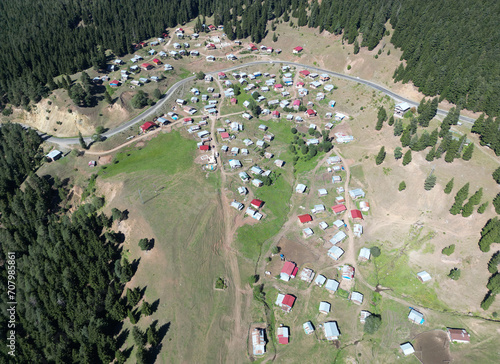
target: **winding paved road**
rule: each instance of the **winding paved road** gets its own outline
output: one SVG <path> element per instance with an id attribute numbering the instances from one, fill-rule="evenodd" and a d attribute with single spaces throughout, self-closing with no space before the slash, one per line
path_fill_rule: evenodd
<path id="1" fill-rule="evenodd" d="M 308 65 L 289 61 L 274 60 L 270 61 L 254 61 L 242 64 L 216 71 L 210 72 L 210 74 L 215 74 L 219 72 L 230 72 L 239 69 L 251 66 L 267 64 L 280 64 L 305 68 L 320 73 L 325 73 L 335 77 L 365 85 L 374 89 L 380 91 L 399 102 L 406 102 L 411 106 L 418 106 L 419 103 L 401 96 L 374 82 L 347 75 Z M 177 89 L 187 83 L 193 81 L 195 77 L 193 76 L 181 80 L 172 85 L 164 95 L 164 97 L 153 106 L 139 115 L 116 128 L 110 130 L 102 135 L 108 138 L 124 131 L 135 124 L 155 116 L 159 108 L 161 108 L 166 101 L 169 100 Z M 45 140 L 66 147 L 79 143 L 78 138 L 61 138 L 50 136 Z M 460 120 L 467 123 L 473 123 L 475 119 L 461 115 Z M 438 109 L 437 114 L 443 116 L 448 114 L 446 110 Z M 85 137 L 86 143 L 91 141 L 91 137 Z"/>

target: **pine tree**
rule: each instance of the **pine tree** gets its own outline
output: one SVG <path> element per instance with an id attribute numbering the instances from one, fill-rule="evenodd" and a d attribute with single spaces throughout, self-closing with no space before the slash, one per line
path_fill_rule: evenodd
<path id="1" fill-rule="evenodd" d="M 393 126 L 394 122 L 394 117 L 392 114 L 391 117 L 389 119 L 388 124 L 389 126 Z"/>
<path id="2" fill-rule="evenodd" d="M 152 308 L 150 304 L 148 302 L 144 301 L 143 302 L 141 306 L 140 310 L 144 317 L 145 316 L 150 316 L 152 313 Z"/>
<path id="3" fill-rule="evenodd" d="M 434 129 L 431 133 L 429 137 L 429 142 L 428 146 L 430 146 L 432 147 L 436 145 L 438 140 L 439 135 L 438 130 L 439 129 Z"/>
<path id="4" fill-rule="evenodd" d="M 434 160 L 436 151 L 434 146 L 427 154 L 425 159 L 430 162 L 432 162 Z"/>
<path id="5" fill-rule="evenodd" d="M 406 147 L 410 145 L 411 139 L 411 134 L 409 125 L 408 125 L 403 132 L 400 139 L 402 146 L 402 147 Z"/>
<path id="6" fill-rule="evenodd" d="M 406 184 L 403 180 L 402 182 L 400 182 L 398 189 L 400 191 L 402 191 L 406 189 Z"/>
<path id="7" fill-rule="evenodd" d="M 445 187 L 444 191 L 446 194 L 450 194 L 453 188 L 454 184 L 454 178 L 452 178 L 447 184 Z"/>
<path id="8" fill-rule="evenodd" d="M 79 133 L 79 141 L 81 148 L 85 150 L 89 148 L 88 147 L 84 140 L 83 136 L 82 135 L 80 131 Z"/>
<path id="9" fill-rule="evenodd" d="M 376 165 L 380 165 L 384 160 L 386 156 L 385 148 L 386 147 L 382 146 L 378 154 L 377 153 L 376 161 Z"/>
<path id="10" fill-rule="evenodd" d="M 424 96 L 421 100 L 417 109 L 417 112 L 420 114 L 424 113 L 424 112 L 426 108 L 426 101 Z"/>
<path id="11" fill-rule="evenodd" d="M 355 40 L 354 43 L 354 48 L 353 52 L 354 54 L 358 54 L 360 50 L 360 48 L 359 44 L 357 40 Z"/>
<path id="12" fill-rule="evenodd" d="M 497 214 L 500 214 L 500 194 L 499 192 L 493 200 L 493 205 Z"/>
<path id="13" fill-rule="evenodd" d="M 272 40 L 273 42 L 277 42 L 278 38 L 276 34 L 277 33 L 273 33 L 273 37 Z"/>
<path id="14" fill-rule="evenodd" d="M 397 160 L 401 159 L 403 157 L 402 148 L 400 147 L 396 147 L 394 151 L 394 158 Z"/>
<path id="15" fill-rule="evenodd" d="M 412 161 L 412 157 L 411 150 L 408 150 L 404 155 L 402 164 L 404 165 L 402 166 L 406 166 L 408 164 Z"/>
<path id="16" fill-rule="evenodd" d="M 109 90 L 105 90 L 104 97 L 105 101 L 109 104 L 113 103 L 112 102 L 112 98 L 108 91 Z"/>
<path id="17" fill-rule="evenodd" d="M 483 214 L 485 211 L 489 203 L 488 201 L 482 204 L 478 207 L 477 211 L 479 214 Z"/>
<path id="18" fill-rule="evenodd" d="M 401 120 L 399 120 L 395 122 L 394 127 L 394 136 L 398 136 L 402 135 L 404 128 L 403 129 L 403 124 Z"/>
<path id="19" fill-rule="evenodd" d="M 436 177 L 435 175 L 431 173 L 426 179 L 424 183 L 424 189 L 427 191 L 431 190 L 435 185 L 436 183 Z"/>
<path id="20" fill-rule="evenodd" d="M 496 184 L 500 184 L 500 167 L 498 168 L 494 171 L 492 175 L 493 179 L 498 183 Z"/>

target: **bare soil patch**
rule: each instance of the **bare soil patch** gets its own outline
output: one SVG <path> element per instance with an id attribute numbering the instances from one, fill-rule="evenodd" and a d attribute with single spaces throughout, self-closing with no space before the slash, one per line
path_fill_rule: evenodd
<path id="1" fill-rule="evenodd" d="M 444 331 L 438 330 L 433 331 L 425 332 L 417 335 L 413 343 L 415 354 L 420 361 L 424 364 L 446 363 L 452 360 L 449 348 L 449 340 L 447 335 Z"/>
<path id="2" fill-rule="evenodd" d="M 111 155 L 106 155 L 104 156 L 100 156 L 98 159 L 99 166 L 100 165 L 105 165 L 111 163 L 113 156 Z"/>

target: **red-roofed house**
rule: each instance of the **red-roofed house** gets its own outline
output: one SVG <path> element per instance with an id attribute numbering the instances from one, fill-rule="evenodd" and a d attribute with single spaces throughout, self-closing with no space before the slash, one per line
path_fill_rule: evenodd
<path id="1" fill-rule="evenodd" d="M 301 88 L 305 85 L 304 82 L 300 81 L 298 82 L 297 82 L 295 86 L 297 87 L 295 88 Z"/>
<path id="2" fill-rule="evenodd" d="M 362 220 L 363 218 L 362 214 L 360 210 L 354 209 L 355 210 L 351 210 L 351 217 L 355 220 L 359 219 Z"/>
<path id="3" fill-rule="evenodd" d="M 298 110 L 301 104 L 301 101 L 297 99 L 295 101 L 294 99 L 292 106 L 293 104 L 293 109 L 296 110 Z"/>
<path id="4" fill-rule="evenodd" d="M 280 279 L 284 281 L 288 281 L 292 278 L 296 278 L 295 277 L 298 271 L 298 268 L 294 262 L 286 261 L 280 273 Z"/>
<path id="5" fill-rule="evenodd" d="M 301 53 L 299 52 L 303 51 L 303 47 L 299 46 L 298 46 L 293 49 L 293 53 L 296 54 Z"/>
<path id="6" fill-rule="evenodd" d="M 220 134 L 222 139 L 224 140 L 229 139 L 229 133 L 227 132 L 221 132 L 221 134 Z"/>
<path id="7" fill-rule="evenodd" d="M 311 109 L 307 109 L 306 113 L 308 116 L 309 117 L 314 117 L 318 114 L 317 113 L 315 110 Z"/>
<path id="8" fill-rule="evenodd" d="M 468 343 L 470 343 L 470 335 L 465 329 L 461 329 L 447 328 L 447 330 L 448 336 L 451 342 Z"/>
<path id="9" fill-rule="evenodd" d="M 286 312 L 290 312 L 293 306 L 296 299 L 297 298 L 289 294 L 284 295 L 279 293 L 276 301 L 276 305 L 282 308 L 282 310 Z"/>
<path id="10" fill-rule="evenodd" d="M 279 344 L 281 344 L 285 345 L 289 343 L 289 328 L 285 326 L 279 326 L 277 330 L 278 340 Z"/>
<path id="11" fill-rule="evenodd" d="M 142 132 L 146 132 L 148 130 L 157 126 L 154 122 L 150 121 L 147 121 L 149 122 L 145 122 L 142 126 L 141 124 L 140 128 Z"/>
<path id="12" fill-rule="evenodd" d="M 281 84 L 275 84 L 274 87 L 275 90 L 278 90 L 283 88 L 283 85 Z"/>
<path id="13" fill-rule="evenodd" d="M 304 78 L 310 75 L 311 72 L 307 70 L 302 70 L 299 72 L 299 76 Z"/>
<path id="14" fill-rule="evenodd" d="M 236 105 L 237 103 L 237 99 L 233 97 L 230 101 L 232 105 Z"/>
<path id="15" fill-rule="evenodd" d="M 333 205 L 332 209 L 335 214 L 338 214 L 342 212 L 347 210 L 346 206 L 342 204 L 339 204 L 334 206 Z"/>
<path id="16" fill-rule="evenodd" d="M 303 215 L 299 215 L 298 217 L 299 221 L 303 224 L 309 222 L 311 222 L 313 220 L 311 215 L 309 214 L 305 214 Z"/>
<path id="17" fill-rule="evenodd" d="M 257 199 L 253 199 L 251 202 L 251 206 L 252 206 L 257 209 L 263 206 L 264 202 L 261 200 Z"/>
<path id="18" fill-rule="evenodd" d="M 210 43 L 208 44 L 207 44 L 206 48 L 207 50 L 211 50 L 216 49 L 216 48 L 215 44 L 211 43 Z"/>
<path id="19" fill-rule="evenodd" d="M 227 77 L 225 73 L 223 72 L 219 72 L 218 75 L 218 79 L 225 79 Z"/>
<path id="20" fill-rule="evenodd" d="M 210 31 L 214 31 L 217 30 L 217 27 L 213 25 L 209 25 L 208 27 Z"/>
<path id="21" fill-rule="evenodd" d="M 120 83 L 118 80 L 115 80 L 111 81 L 109 85 L 111 86 L 109 87 L 118 87 Z"/>
<path id="22" fill-rule="evenodd" d="M 183 121 L 184 124 L 186 124 L 194 121 L 193 120 L 192 118 L 184 118 Z"/>
<path id="23" fill-rule="evenodd" d="M 280 116 L 280 112 L 278 110 L 274 110 L 272 113 L 272 117 L 275 118 L 279 118 Z"/>
<path id="24" fill-rule="evenodd" d="M 199 148 L 200 151 L 209 151 L 210 149 L 209 145 L 201 145 Z"/>
<path id="25" fill-rule="evenodd" d="M 149 43 L 146 42 L 141 42 L 138 44 L 142 47 L 148 46 L 146 45 Z"/>
<path id="26" fill-rule="evenodd" d="M 144 70 L 149 70 L 153 68 L 153 66 L 151 64 L 147 63 L 143 63 L 142 65 L 141 63 L 141 68 Z"/>
<path id="27" fill-rule="evenodd" d="M 158 65 L 162 63 L 159 59 L 155 58 L 154 57 L 153 62 L 157 65 Z"/>

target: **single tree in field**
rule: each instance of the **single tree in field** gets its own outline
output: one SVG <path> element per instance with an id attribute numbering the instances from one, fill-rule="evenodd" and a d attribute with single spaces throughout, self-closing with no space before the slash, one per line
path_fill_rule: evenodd
<path id="1" fill-rule="evenodd" d="M 404 155 L 402 164 L 404 165 L 402 166 L 405 166 L 411 162 L 412 160 L 411 150 L 408 150 Z"/>
<path id="2" fill-rule="evenodd" d="M 380 165 L 384 160 L 386 156 L 385 148 L 386 147 L 382 146 L 379 152 L 376 157 L 376 165 Z"/>
<path id="3" fill-rule="evenodd" d="M 447 184 L 444 190 L 444 191 L 446 194 L 450 194 L 453 188 L 454 184 L 454 178 L 452 178 Z"/>
<path id="4" fill-rule="evenodd" d="M 424 183 L 424 189 L 428 191 L 432 189 L 435 186 L 436 182 L 436 177 L 432 172 L 426 179 Z"/>
<path id="5" fill-rule="evenodd" d="M 143 316 L 150 316 L 152 313 L 152 308 L 150 304 L 147 302 L 145 300 L 142 304 L 140 309 Z"/>
<path id="6" fill-rule="evenodd" d="M 461 274 L 461 270 L 457 268 L 453 268 L 452 270 L 451 268 L 449 275 L 448 273 L 448 277 L 454 280 L 458 280 L 459 279 Z"/>
<path id="7" fill-rule="evenodd" d="M 397 160 L 401 159 L 403 157 L 402 148 L 400 147 L 396 147 L 394 151 L 394 158 Z"/>
<path id="8" fill-rule="evenodd" d="M 381 325 L 381 318 L 379 315 L 373 314 L 365 318 L 364 330 L 366 333 L 371 334 L 375 333 L 380 327 Z"/>
<path id="9" fill-rule="evenodd" d="M 400 191 L 402 191 L 406 189 L 406 184 L 403 180 L 402 182 L 400 182 L 398 189 Z"/>
<path id="10" fill-rule="evenodd" d="M 141 250 L 145 251 L 149 250 L 150 246 L 149 240 L 147 238 L 144 238 L 140 239 L 138 244 L 141 249 Z"/>
<path id="11" fill-rule="evenodd" d="M 377 130 L 381 130 L 384 122 L 387 118 L 387 114 L 385 109 L 382 105 L 379 109 L 378 114 L 378 120 L 375 129 Z"/>
<path id="12" fill-rule="evenodd" d="M 105 101 L 109 104 L 113 103 L 112 102 L 112 98 L 108 91 L 109 90 L 105 90 L 104 97 Z"/>

